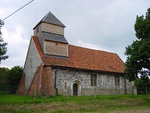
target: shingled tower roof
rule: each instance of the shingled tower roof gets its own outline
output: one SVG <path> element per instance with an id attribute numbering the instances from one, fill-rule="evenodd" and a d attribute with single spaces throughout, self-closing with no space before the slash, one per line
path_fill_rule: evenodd
<path id="1" fill-rule="evenodd" d="M 48 23 L 60 26 L 65 27 L 65 25 L 59 20 L 50 12 L 48 12 L 41 20 L 33 29 L 37 28 L 35 27 L 37 26 L 41 23 Z"/>

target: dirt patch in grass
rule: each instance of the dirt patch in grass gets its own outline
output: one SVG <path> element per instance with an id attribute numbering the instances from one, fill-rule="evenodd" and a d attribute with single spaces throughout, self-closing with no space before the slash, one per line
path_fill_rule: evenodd
<path id="1" fill-rule="evenodd" d="M 52 102 L 54 103 L 48 103 L 32 104 L 15 105 L 0 105 L 0 112 L 3 113 L 9 112 L 26 113 L 58 113 L 64 113 L 62 112 L 69 113 L 83 113 L 87 112 L 92 113 L 92 112 L 103 113 L 148 113 L 150 112 L 150 108 L 148 107 L 136 107 L 138 106 L 132 107 L 127 107 L 121 108 L 119 107 L 114 108 L 111 106 L 106 105 L 98 104 L 94 104 L 90 106 L 89 105 L 89 104 L 84 105 L 80 105 L 73 102 L 62 103 L 58 103 Z M 115 105 L 113 106 L 115 107 Z"/>
<path id="2" fill-rule="evenodd" d="M 63 111 L 73 111 L 75 109 L 80 108 L 80 105 L 78 105 L 73 102 L 61 103 L 57 103 L 53 102 L 51 103 L 46 103 L 34 104 L 30 104 L 14 105 L 0 105 L 0 112 L 9 111 L 21 112 L 25 111 L 32 112 L 37 112 L 42 113 L 40 112 L 44 113 L 42 112 L 48 113 L 46 112 L 50 113 L 48 112 Z"/>
<path id="3" fill-rule="evenodd" d="M 15 104 L 8 102 L 10 103 L 0 103 L 0 113 L 88 113 L 112 113 L 149 113 L 150 109 L 150 97 L 148 96 L 136 97 L 134 98 L 129 96 L 125 97 L 124 96 L 115 98 L 110 96 L 109 97 L 101 96 L 97 96 L 97 98 L 96 98 L 85 96 L 81 97 L 67 97 L 69 98 L 63 97 L 49 98 L 45 99 L 41 98 L 37 99 L 37 102 L 33 103 L 29 100 L 29 104 L 28 101 L 24 101 L 21 103 Z"/>
<path id="4" fill-rule="evenodd" d="M 110 112 L 111 113 L 150 113 L 150 108 L 146 107 L 147 108 L 136 108 L 128 110 L 121 110 Z"/>

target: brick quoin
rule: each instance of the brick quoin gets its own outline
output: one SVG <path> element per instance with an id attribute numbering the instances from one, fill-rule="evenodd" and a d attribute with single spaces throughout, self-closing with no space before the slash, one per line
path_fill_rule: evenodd
<path id="1" fill-rule="evenodd" d="M 54 85 L 53 81 L 52 72 L 51 68 L 47 67 L 43 67 L 42 63 L 38 68 L 36 73 L 35 74 L 35 75 L 28 90 L 27 89 L 27 93 L 26 94 L 30 96 L 33 96 L 34 94 L 38 95 L 45 96 L 55 95 L 56 91 L 55 93 Z M 25 74 L 23 74 L 23 75 L 18 88 L 16 92 L 17 95 L 25 95 Z"/>

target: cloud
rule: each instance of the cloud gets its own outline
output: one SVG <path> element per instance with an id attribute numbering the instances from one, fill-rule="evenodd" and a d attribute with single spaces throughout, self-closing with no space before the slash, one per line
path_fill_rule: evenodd
<path id="1" fill-rule="evenodd" d="M 84 42 L 80 40 L 78 40 L 77 43 L 77 45 L 83 47 L 91 49 L 102 50 L 108 51 L 100 46 L 98 46 L 94 44 Z"/>
<path id="2" fill-rule="evenodd" d="M 24 64 L 30 38 L 33 34 L 33 27 L 50 11 L 66 26 L 65 31 L 65 36 L 70 44 L 76 45 L 108 51 L 116 53 L 125 61 L 125 57 L 124 53 L 125 51 L 125 47 L 131 44 L 135 39 L 134 24 L 136 19 L 136 15 L 141 15 L 145 13 L 149 7 L 150 1 L 148 0 L 106 0 L 73 0 L 75 1 L 67 0 L 62 1 L 58 0 L 34 0 L 33 2 L 12 16 L 5 20 L 5 24 L 2 28 L 3 36 L 5 42 L 8 42 L 8 54 L 10 57 L 6 61 L 2 61 L 1 65 L 6 66 L 13 67 L 11 66 L 19 65 L 23 66 Z M 28 2 L 26 0 L 16 1 L 0 0 L 1 7 L 0 8 L 0 19 L 2 19 L 10 14 Z"/>
<path id="3" fill-rule="evenodd" d="M 8 43 L 7 48 L 7 55 L 10 57 L 4 61 L 3 60 L 1 66 L 9 67 L 9 68 L 13 66 L 20 65 L 18 66 L 23 66 L 24 61 L 26 56 L 26 54 L 25 54 L 27 51 L 29 40 L 28 40 L 24 38 L 26 36 L 23 36 L 23 27 L 19 26 L 15 26 L 15 30 L 14 31 L 16 32 L 11 32 L 4 28 L 2 29 L 2 33 L 5 35 L 2 35 L 2 36 L 4 40 L 4 42 Z M 3 62 L 5 62 L 4 66 L 3 63 Z"/>

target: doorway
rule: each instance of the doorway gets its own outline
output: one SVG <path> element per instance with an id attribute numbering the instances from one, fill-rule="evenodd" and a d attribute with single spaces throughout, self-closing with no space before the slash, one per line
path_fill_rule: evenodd
<path id="1" fill-rule="evenodd" d="M 71 95 L 74 96 L 81 96 L 81 82 L 78 80 L 74 80 L 71 85 Z"/>
<path id="2" fill-rule="evenodd" d="M 79 84 L 75 83 L 73 85 L 73 96 L 78 96 L 78 85 Z"/>

